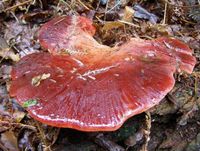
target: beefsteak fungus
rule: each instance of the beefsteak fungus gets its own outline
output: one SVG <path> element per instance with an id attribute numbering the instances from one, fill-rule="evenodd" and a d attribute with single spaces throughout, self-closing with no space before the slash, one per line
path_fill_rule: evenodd
<path id="1" fill-rule="evenodd" d="M 12 83 L 10 89 L 10 95 L 16 98 L 19 104 L 23 105 L 26 104 L 27 110 L 32 117 L 41 122 L 52 126 L 61 127 L 72 128 L 83 131 L 112 131 L 117 129 L 130 117 L 145 111 L 159 103 L 173 87 L 175 82 L 173 75 L 176 71 L 185 71 L 191 74 L 196 61 L 192 54 L 191 49 L 185 44 L 176 39 L 168 38 L 160 38 L 153 40 L 144 40 L 134 38 L 120 46 L 112 48 L 98 43 L 93 37 L 95 30 L 91 21 L 83 17 L 71 16 L 58 17 L 44 24 L 39 31 L 39 39 L 41 44 L 44 49 L 48 49 L 50 53 L 44 52 L 36 53 L 25 56 L 13 67 L 11 75 L 12 77 Z M 26 103 L 30 101 L 35 103 L 28 106 Z"/>

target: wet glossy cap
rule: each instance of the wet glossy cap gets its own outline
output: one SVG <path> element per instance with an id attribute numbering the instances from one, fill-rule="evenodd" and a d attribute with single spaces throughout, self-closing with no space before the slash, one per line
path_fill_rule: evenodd
<path id="1" fill-rule="evenodd" d="M 46 124 L 58 127 L 72 128 L 83 131 L 112 131 L 117 129 L 130 117 L 145 111 L 159 103 L 173 87 L 175 82 L 173 75 L 176 71 L 185 71 L 191 74 L 196 61 L 192 54 L 192 52 L 187 45 L 177 40 L 168 38 L 162 38 L 151 40 L 133 39 L 119 47 L 111 48 L 100 44 L 96 45 L 96 43 L 91 34 L 87 41 L 90 47 L 85 46 L 84 41 L 80 42 L 80 39 L 75 38 L 72 45 L 62 47 L 70 49 L 78 44 L 76 51 L 87 49 L 84 53 L 68 54 L 60 55 L 60 47 L 55 47 L 42 45 L 55 54 L 45 53 L 35 53 L 24 57 L 13 67 L 12 74 L 12 82 L 10 90 L 10 95 L 16 98 L 19 104 L 23 105 L 29 100 L 35 100 L 35 104 L 27 107 L 27 110 L 32 117 Z M 81 29 L 81 35 L 88 35 L 89 31 L 85 31 Z M 51 38 L 51 35 L 46 35 L 46 40 L 47 44 Z M 66 17 L 62 20 L 66 20 L 63 24 L 72 18 Z M 49 26 L 47 22 L 42 28 Z M 65 37 L 69 37 L 69 31 Z M 64 34 L 61 38 L 65 39 Z M 54 25 L 53 21 L 49 22 Z M 58 38 L 58 44 L 60 39 Z"/>

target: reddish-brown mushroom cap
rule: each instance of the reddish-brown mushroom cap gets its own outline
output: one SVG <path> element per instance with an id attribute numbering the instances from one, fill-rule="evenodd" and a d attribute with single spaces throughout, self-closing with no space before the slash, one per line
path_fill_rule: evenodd
<path id="1" fill-rule="evenodd" d="M 95 40 L 94 40 L 92 36 L 94 35 L 96 30 L 91 21 L 88 19 L 84 17 L 78 16 L 72 16 L 74 17 L 68 16 L 62 16 L 53 19 L 42 26 L 38 33 L 38 38 L 42 47 L 49 50 L 51 53 L 55 53 L 64 52 L 71 54 L 75 54 L 81 51 L 87 51 L 86 48 L 88 47 L 88 43 L 90 46 L 92 41 L 94 44 L 92 45 L 101 45 Z M 81 45 L 80 47 L 78 46 Z"/>
<path id="2" fill-rule="evenodd" d="M 28 100 L 33 99 L 37 99 L 37 105 L 26 108 L 32 117 L 44 123 L 54 126 L 72 128 L 84 131 L 112 131 L 118 129 L 123 123 L 127 119 L 132 116 L 147 110 L 160 102 L 173 87 L 175 81 L 172 74 L 178 69 L 191 73 L 196 61 L 192 55 L 192 51 L 183 43 L 175 39 L 161 38 L 150 41 L 138 39 L 133 39 L 119 47 L 112 48 L 98 44 L 98 48 L 94 43 L 98 43 L 92 37 L 93 34 L 91 34 L 87 41 L 90 46 L 84 53 L 72 55 L 66 55 L 56 54 L 63 48 L 72 49 L 78 45 L 80 51 L 84 50 L 85 46 L 80 44 L 80 39 L 74 39 L 73 43 L 62 47 L 45 46 L 43 41 L 47 44 L 52 42 L 50 33 L 46 33 L 48 38 L 42 41 L 45 35 L 39 37 L 43 46 L 50 50 L 54 55 L 47 53 L 35 53 L 24 57 L 14 66 L 11 74 L 12 80 L 10 91 L 11 96 L 15 97 L 22 106 Z M 48 76 L 42 80 L 36 85 L 33 84 L 33 79 L 38 76 L 44 74 Z M 59 23 L 68 21 L 71 26 L 71 17 L 65 17 Z M 56 19 L 46 24 L 42 28 L 53 26 Z M 80 29 L 81 35 L 92 33 Z M 55 39 L 56 34 L 53 30 L 54 35 L 52 39 Z M 94 29 L 85 27 L 84 29 Z M 44 34 L 41 29 L 40 33 Z M 61 37 L 65 39 L 64 35 Z"/>

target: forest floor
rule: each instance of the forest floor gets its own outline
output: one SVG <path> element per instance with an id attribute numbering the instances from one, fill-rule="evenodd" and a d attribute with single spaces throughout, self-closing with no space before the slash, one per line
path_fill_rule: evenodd
<path id="1" fill-rule="evenodd" d="M 198 0 L 173 0 L 169 1 L 163 0 L 123 0 L 119 1 L 105 0 L 97 1 L 99 0 L 47 0 L 2 0 L 0 3 L 0 151 L 16 151 L 20 150 L 33 151 L 101 151 L 105 150 L 116 151 L 120 150 L 137 151 L 142 151 L 146 150 L 151 151 L 196 151 L 200 150 L 200 57 L 200 4 Z M 31 118 L 25 110 L 17 104 L 15 100 L 9 96 L 10 76 L 10 72 L 12 65 L 22 57 L 33 52 L 42 51 L 39 43 L 37 39 L 37 32 L 39 28 L 43 24 L 54 17 L 60 15 L 73 15 L 71 14 L 86 16 L 94 21 L 97 31 L 95 38 L 101 43 L 112 46 L 122 43 L 133 37 L 138 37 L 144 39 L 152 39 L 163 36 L 174 37 L 188 44 L 193 51 L 197 61 L 193 74 L 180 73 L 175 75 L 176 83 L 173 89 L 158 105 L 146 112 L 131 118 L 118 130 L 113 132 L 97 133 L 90 133 L 82 132 L 70 129 L 58 128 L 53 127 L 42 124 Z M 149 12 L 145 16 L 139 11 L 137 16 L 133 8 L 134 4 L 138 4 Z"/>

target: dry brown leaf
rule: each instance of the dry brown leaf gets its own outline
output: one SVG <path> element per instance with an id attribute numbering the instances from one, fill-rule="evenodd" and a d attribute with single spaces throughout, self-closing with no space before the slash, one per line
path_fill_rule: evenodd
<path id="1" fill-rule="evenodd" d="M 116 29 L 124 26 L 124 24 L 120 22 L 115 21 L 113 22 L 106 22 L 102 29 L 103 32 L 107 32 L 113 29 Z"/>
<path id="2" fill-rule="evenodd" d="M 15 136 L 13 131 L 8 131 L 4 132 L 2 135 L 1 133 L 1 137 L 0 140 L 2 144 L 3 142 L 4 147 L 5 147 L 10 151 L 19 151 L 17 143 L 17 139 L 16 136 Z"/>
<path id="3" fill-rule="evenodd" d="M 128 6 L 126 6 L 124 11 L 124 15 L 122 19 L 124 21 L 128 22 L 132 22 L 133 15 L 135 11 L 130 7 Z"/>
<path id="4" fill-rule="evenodd" d="M 19 62 L 19 55 L 14 53 L 10 47 L 8 45 L 5 39 L 4 39 L 0 37 L 0 56 L 4 59 L 10 59 L 17 62 L 18 60 Z"/>
<path id="5" fill-rule="evenodd" d="M 50 77 L 50 73 L 44 74 L 46 73 L 39 75 L 32 78 L 31 84 L 37 87 L 38 86 L 39 86 L 41 81 L 46 79 Z"/>

